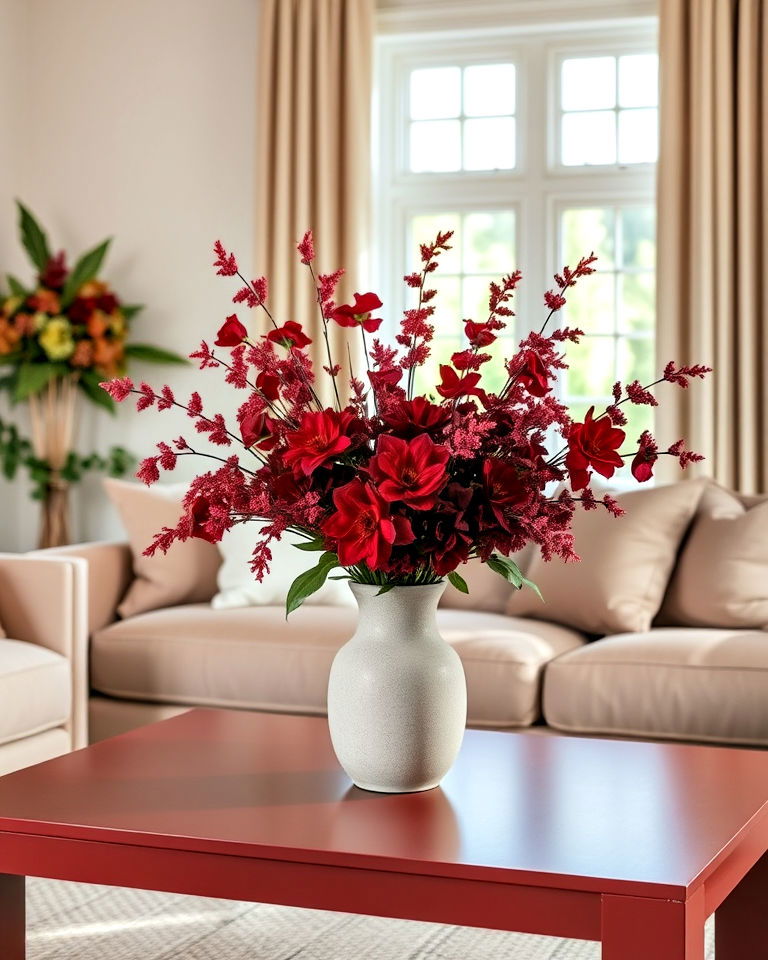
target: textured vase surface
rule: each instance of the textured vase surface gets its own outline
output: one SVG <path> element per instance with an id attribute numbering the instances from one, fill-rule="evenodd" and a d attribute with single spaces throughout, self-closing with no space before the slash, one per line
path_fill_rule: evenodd
<path id="1" fill-rule="evenodd" d="M 380 587 L 351 583 L 359 608 L 358 627 L 353 637 L 337 652 L 330 674 L 328 694 L 328 718 L 332 742 L 339 762 L 356 785 L 370 791 L 390 793 L 421 791 L 436 787 L 451 767 L 461 746 L 466 722 L 466 682 L 460 658 L 438 633 L 435 612 L 445 584 L 394 588 L 378 596 Z"/>

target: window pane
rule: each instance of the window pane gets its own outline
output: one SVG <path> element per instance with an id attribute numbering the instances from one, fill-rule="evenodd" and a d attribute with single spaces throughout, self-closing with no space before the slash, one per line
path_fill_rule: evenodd
<path id="1" fill-rule="evenodd" d="M 616 102 L 615 77 L 615 57 L 596 57 L 567 59 L 562 62 L 561 81 L 561 102 L 563 110 L 587 110 L 614 107 Z"/>
<path id="2" fill-rule="evenodd" d="M 466 276 L 464 279 L 462 319 L 471 319 L 477 322 L 484 322 L 488 319 L 489 307 L 489 285 L 491 278 L 484 276 Z"/>
<path id="3" fill-rule="evenodd" d="M 610 164 L 616 163 L 615 115 L 613 111 L 577 113 L 564 114 L 562 118 L 562 164 L 567 165 Z"/>
<path id="4" fill-rule="evenodd" d="M 568 325 L 577 327 L 589 334 L 613 334 L 615 329 L 614 278 L 612 274 L 594 275 L 579 280 L 576 286 L 567 290 L 565 294 L 567 302 L 564 312 L 565 319 Z"/>
<path id="5" fill-rule="evenodd" d="M 435 313 L 431 322 L 435 324 L 436 338 L 453 335 L 460 336 L 462 329 L 459 322 L 461 318 L 462 307 L 461 300 L 461 280 L 455 276 L 441 276 L 437 272 L 430 275 L 429 286 L 437 290 L 437 296 L 430 302 L 435 308 Z"/>
<path id="6" fill-rule="evenodd" d="M 424 365 L 417 368 L 415 379 L 416 392 L 434 396 L 439 402 L 441 398 L 436 393 L 436 387 L 441 381 L 439 373 L 439 364 L 444 363 L 450 363 L 451 355 L 466 346 L 459 335 L 452 337 L 439 337 L 432 342 L 430 355 Z"/>
<path id="7" fill-rule="evenodd" d="M 578 344 L 568 343 L 566 350 L 566 361 L 570 368 L 564 372 L 564 394 L 569 397 L 609 397 L 614 380 L 614 339 L 610 337 L 587 337 Z"/>
<path id="8" fill-rule="evenodd" d="M 455 231 L 451 241 L 451 249 L 440 254 L 438 271 L 432 277 L 448 274 L 457 274 L 461 272 L 461 216 L 454 212 L 423 213 L 412 218 L 407 252 L 410 271 L 418 270 L 420 263 L 419 248 L 420 244 L 433 242 L 439 232 Z"/>
<path id="9" fill-rule="evenodd" d="M 458 117 L 460 113 L 461 93 L 461 70 L 456 66 L 413 70 L 410 75 L 410 115 L 412 119 L 434 119 Z"/>
<path id="10" fill-rule="evenodd" d="M 410 133 L 410 167 L 413 172 L 447 172 L 460 170 L 461 164 L 461 123 L 457 120 L 436 120 L 434 121 L 418 121 L 411 124 Z"/>
<path id="11" fill-rule="evenodd" d="M 644 430 L 654 431 L 654 408 L 646 405 L 640 406 L 629 404 L 624 404 L 623 409 L 627 418 L 627 424 L 621 428 L 625 431 L 626 437 L 621 449 L 625 452 L 630 452 L 637 449 L 637 444 L 640 436 Z M 627 465 L 631 463 L 632 459 L 628 458 Z"/>
<path id="12" fill-rule="evenodd" d="M 464 169 L 471 170 L 512 169 L 515 165 L 515 118 L 470 119 L 464 122 Z"/>
<path id="13" fill-rule="evenodd" d="M 651 269 L 655 269 L 655 215 L 652 206 L 633 206 L 624 208 L 621 215 L 622 229 L 622 262 L 625 267 Z"/>
<path id="14" fill-rule="evenodd" d="M 499 116 L 513 114 L 515 110 L 515 66 L 511 64 L 490 64 L 467 67 L 464 72 L 464 113 L 468 116 Z"/>
<path id="15" fill-rule="evenodd" d="M 610 207 L 604 208 L 575 208 L 563 211 L 561 218 L 562 258 L 564 263 L 572 267 L 584 256 L 593 251 L 598 258 L 595 266 L 598 271 L 612 269 L 615 265 L 614 242 L 614 212 Z"/>
<path id="16" fill-rule="evenodd" d="M 655 379 L 655 364 L 654 341 L 649 338 L 638 339 L 622 338 L 618 344 L 618 363 L 617 378 L 621 379 L 625 384 L 638 379 L 642 385 L 647 385 Z M 624 404 L 625 408 L 631 404 Z"/>
<path id="17" fill-rule="evenodd" d="M 622 332 L 629 333 L 652 333 L 655 325 L 655 278 L 653 273 L 643 273 L 639 274 L 624 274 L 619 279 L 619 325 Z"/>
<path id="18" fill-rule="evenodd" d="M 464 247 L 464 270 L 468 273 L 479 272 L 495 274 L 495 278 L 514 271 L 515 266 L 515 221 L 513 212 L 488 212 L 469 213 L 465 218 Z"/>
<path id="19" fill-rule="evenodd" d="M 619 57 L 619 106 L 626 107 L 656 106 L 658 101 L 658 58 L 656 54 L 639 54 Z"/>
<path id="20" fill-rule="evenodd" d="M 652 163 L 656 161 L 658 154 L 658 115 L 656 109 L 635 109 L 619 112 L 619 163 L 640 163 L 645 162 Z"/>

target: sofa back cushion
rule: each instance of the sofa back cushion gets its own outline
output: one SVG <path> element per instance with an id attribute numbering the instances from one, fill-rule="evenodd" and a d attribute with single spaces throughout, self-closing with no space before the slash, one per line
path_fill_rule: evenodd
<path id="1" fill-rule="evenodd" d="M 182 500 L 187 486 L 183 484 L 162 485 L 149 488 L 139 484 L 107 478 L 104 485 L 110 499 L 118 510 L 131 547 L 135 577 L 118 608 L 119 616 L 126 618 L 150 610 L 182 604 L 209 601 L 216 592 L 216 576 L 221 561 L 219 551 L 215 545 L 199 539 L 174 544 L 166 555 L 159 552 L 153 557 L 144 556 L 143 552 L 161 528 L 175 526 L 183 511 Z"/>
<path id="2" fill-rule="evenodd" d="M 515 589 L 503 578 L 478 559 L 473 559 L 459 567 L 456 572 L 467 582 L 469 593 L 464 594 L 449 584 L 440 600 L 440 606 L 445 608 L 474 610 L 497 613 L 504 613 L 512 598 Z M 511 557 L 525 575 L 532 560 L 534 551 L 533 545 L 529 545 Z"/>
<path id="3" fill-rule="evenodd" d="M 648 630 L 661 605 L 680 543 L 691 521 L 704 488 L 704 481 L 688 481 L 670 485 L 628 492 L 617 497 L 626 515 L 615 519 L 602 507 L 592 511 L 576 510 L 572 527 L 580 562 L 565 563 L 557 559 L 545 563 L 537 553 L 527 572 L 527 577 L 537 584 L 544 596 L 544 603 L 528 588 L 513 595 L 507 609 L 508 614 L 550 620 L 596 635 Z"/>
<path id="4" fill-rule="evenodd" d="M 659 618 L 660 623 L 685 626 L 760 629 L 768 625 L 768 499 L 743 498 L 713 483 L 705 490 L 689 535 L 680 554 Z"/>

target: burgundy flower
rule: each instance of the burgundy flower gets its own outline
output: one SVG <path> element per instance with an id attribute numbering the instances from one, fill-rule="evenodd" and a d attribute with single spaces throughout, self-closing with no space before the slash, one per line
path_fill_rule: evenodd
<path id="1" fill-rule="evenodd" d="M 488 324 L 477 323 L 468 319 L 465 323 L 465 332 L 470 344 L 474 347 L 481 348 L 489 345 L 496 340 L 496 336 Z"/>
<path id="2" fill-rule="evenodd" d="M 658 459 L 658 446 L 649 431 L 643 431 L 639 441 L 639 447 L 631 465 L 631 473 L 638 482 L 647 482 L 653 475 L 653 467 Z"/>
<path id="3" fill-rule="evenodd" d="M 446 465 L 450 455 L 446 447 L 435 444 L 427 434 L 421 434 L 410 440 L 384 435 L 378 438 L 375 455 L 370 461 L 369 472 L 383 498 L 390 502 L 400 501 L 417 510 L 426 510 L 434 506 L 437 496 L 447 479 Z"/>
<path id="4" fill-rule="evenodd" d="M 283 345 L 289 349 L 293 349 L 294 347 L 301 348 L 309 344 L 313 341 L 304 334 L 301 325 L 294 321 L 287 321 L 283 326 L 272 330 L 265 335 L 267 340 L 273 342 Z"/>
<path id="5" fill-rule="evenodd" d="M 247 330 L 244 325 L 240 322 L 235 314 L 226 317 L 225 322 L 219 330 L 215 341 L 215 345 L 223 347 L 234 347 L 240 345 L 247 337 Z"/>
<path id="6" fill-rule="evenodd" d="M 441 384 L 437 388 L 437 392 L 446 399 L 455 399 L 462 396 L 474 395 L 483 400 L 486 396 L 485 392 L 477 386 L 482 376 L 478 373 L 466 373 L 460 377 L 453 368 L 444 364 L 440 364 Z"/>
<path id="7" fill-rule="evenodd" d="M 266 451 L 274 447 L 278 439 L 275 433 L 275 423 L 269 415 L 263 412 L 255 413 L 247 410 L 239 420 L 240 431 L 244 446 L 249 448 L 254 447 Z"/>
<path id="8" fill-rule="evenodd" d="M 386 426 L 399 436 L 410 437 L 422 433 L 431 433 L 442 429 L 450 419 L 451 414 L 449 409 L 432 403 L 424 397 L 418 396 L 411 400 L 403 400 L 395 406 L 382 414 L 382 419 Z"/>
<path id="9" fill-rule="evenodd" d="M 538 355 L 532 350 L 525 350 L 520 358 L 521 364 L 515 376 L 517 382 L 525 386 L 530 394 L 537 397 L 544 397 L 550 389 L 547 369 Z"/>
<path id="10" fill-rule="evenodd" d="M 625 439 L 625 432 L 612 426 L 610 419 L 606 417 L 594 418 L 594 406 L 587 411 L 584 423 L 576 423 L 571 426 L 568 438 L 568 452 L 565 463 L 569 473 L 572 489 L 577 490 L 583 489 L 589 482 L 589 467 L 593 469 L 605 478 L 610 478 L 623 463 L 621 456 L 616 452 Z"/>
<path id="11" fill-rule="evenodd" d="M 256 386 L 261 392 L 266 399 L 270 402 L 275 402 L 279 397 L 280 381 L 278 377 L 262 371 L 256 378 Z"/>
<path id="12" fill-rule="evenodd" d="M 397 385 L 402 378 L 403 372 L 401 368 L 397 367 L 393 367 L 386 370 L 372 371 L 368 371 L 368 376 L 373 388 L 377 391 L 383 388 Z"/>
<path id="13" fill-rule="evenodd" d="M 390 558 L 393 545 L 400 545 L 412 542 L 415 537 L 409 521 L 404 517 L 390 514 L 390 505 L 376 490 L 372 485 L 357 478 L 333 492 L 333 500 L 336 511 L 321 524 L 323 535 L 335 541 L 340 564 L 345 567 L 354 566 L 362 562 L 372 570 L 379 570 L 386 566 Z"/>
<path id="14" fill-rule="evenodd" d="M 483 465 L 483 472 L 484 492 L 488 503 L 498 522 L 505 530 L 510 531 L 511 527 L 509 514 L 516 509 L 525 506 L 529 499 L 529 491 L 521 480 L 516 469 L 508 463 L 497 458 L 488 458 Z"/>
<path id="15" fill-rule="evenodd" d="M 221 536 L 211 529 L 209 523 L 211 519 L 211 503 L 206 496 L 199 495 L 192 503 L 187 510 L 188 515 L 192 522 L 190 532 L 191 537 L 204 540 L 210 543 L 216 543 L 221 540 Z"/>
<path id="16" fill-rule="evenodd" d="M 64 251 L 60 251 L 59 253 L 49 259 L 44 269 L 40 275 L 40 282 L 42 286 L 58 291 L 62 291 L 69 272 L 66 263 L 66 255 Z"/>
<path id="17" fill-rule="evenodd" d="M 295 472 L 309 476 L 321 465 L 342 453 L 350 447 L 352 441 L 345 433 L 354 419 L 353 414 L 347 411 L 339 413 L 331 409 L 303 413 L 298 430 L 286 432 L 285 439 L 288 447 L 283 455 L 284 462 L 293 468 Z"/>
<path id="18" fill-rule="evenodd" d="M 350 305 L 340 305 L 331 312 L 330 317 L 343 327 L 353 327 L 360 325 L 368 332 L 375 332 L 382 323 L 382 318 L 374 318 L 370 315 L 382 306 L 382 301 L 375 293 L 369 292 L 364 294 L 354 293 L 354 303 Z"/>

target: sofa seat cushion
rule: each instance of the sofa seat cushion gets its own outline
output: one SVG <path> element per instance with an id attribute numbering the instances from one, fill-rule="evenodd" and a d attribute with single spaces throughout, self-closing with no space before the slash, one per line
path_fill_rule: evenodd
<path id="1" fill-rule="evenodd" d="M 328 675 L 336 651 L 354 632 L 358 611 L 345 607 L 301 607 L 286 621 L 283 607 L 271 606 L 215 610 L 207 605 L 188 605 L 149 612 L 112 624 L 94 635 L 91 654 L 91 683 L 98 692 L 116 697 L 146 701 L 315 713 L 325 713 Z M 470 724 L 502 727 L 530 725 L 540 717 L 541 670 L 548 660 L 585 642 L 583 635 L 550 623 L 519 620 L 498 614 L 442 609 L 438 611 L 439 629 L 461 656 L 467 676 Z"/>
<path id="2" fill-rule="evenodd" d="M 614 635 L 562 655 L 546 667 L 543 706 L 546 722 L 556 729 L 571 732 L 608 734 L 760 745 L 768 745 L 768 632 L 760 631 L 696 628 L 657 628 L 644 633 Z"/>
<path id="3" fill-rule="evenodd" d="M 0 639 L 0 744 L 9 743 L 61 725 L 69 719 L 71 708 L 71 676 L 69 663 L 64 657 L 45 648 L 30 643 L 9 639 Z"/>

